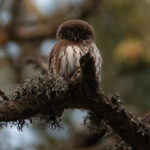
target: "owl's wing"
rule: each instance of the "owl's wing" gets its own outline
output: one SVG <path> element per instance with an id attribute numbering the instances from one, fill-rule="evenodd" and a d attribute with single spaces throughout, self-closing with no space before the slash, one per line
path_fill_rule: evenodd
<path id="1" fill-rule="evenodd" d="M 49 55 L 48 62 L 48 73 L 56 73 L 55 67 L 56 57 L 56 52 L 57 52 L 55 48 L 55 46 L 51 51 Z"/>
<path id="2" fill-rule="evenodd" d="M 91 54 L 94 58 L 95 61 L 96 73 L 97 78 L 100 82 L 101 78 L 101 69 L 103 60 L 101 55 L 100 51 L 94 42 L 91 44 L 92 49 L 91 47 Z"/>

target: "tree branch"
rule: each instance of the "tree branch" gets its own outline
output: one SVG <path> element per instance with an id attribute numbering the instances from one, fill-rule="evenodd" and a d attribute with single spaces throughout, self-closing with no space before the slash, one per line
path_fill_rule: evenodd
<path id="1" fill-rule="evenodd" d="M 0 97 L 1 97 L 3 101 L 8 101 L 9 99 L 9 97 L 5 95 L 7 94 L 3 93 L 5 92 L 0 89 Z"/>
<path id="2" fill-rule="evenodd" d="M 23 62 L 25 63 L 23 64 L 34 64 L 36 69 L 41 69 L 42 73 L 47 73 L 48 69 L 48 65 L 47 64 L 42 58 L 37 56 L 38 57 L 29 57 L 25 58 Z"/>
<path id="3" fill-rule="evenodd" d="M 55 75 L 43 75 L 34 79 L 26 81 L 24 84 L 16 88 L 16 89 L 10 97 L 11 100 L 3 102 L 0 106 L 0 118 L 1 126 L 5 125 L 9 122 L 14 123 L 18 125 L 20 130 L 25 123 L 25 118 L 32 122 L 33 118 L 38 115 L 40 119 L 51 125 L 51 127 L 56 127 L 60 125 L 59 122 L 61 116 L 64 109 L 72 108 L 85 109 L 91 111 L 100 119 L 102 119 L 107 122 L 116 133 L 122 137 L 122 139 L 134 149 L 139 150 L 146 150 L 150 149 L 150 128 L 146 126 L 138 119 L 125 109 L 120 102 L 119 97 L 115 96 L 109 96 L 102 91 L 98 86 L 98 82 L 96 81 L 95 72 L 94 61 L 89 54 L 83 56 L 80 62 L 81 64 L 82 75 L 80 79 L 74 81 L 69 83 L 65 81 L 60 77 Z"/>

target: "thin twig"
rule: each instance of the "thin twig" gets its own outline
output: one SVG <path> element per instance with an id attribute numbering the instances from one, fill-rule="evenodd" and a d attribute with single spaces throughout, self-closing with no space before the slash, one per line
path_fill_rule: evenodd
<path id="1" fill-rule="evenodd" d="M 9 99 L 8 95 L 7 97 L 6 95 L 0 88 L 0 97 L 1 97 L 3 101 L 8 101 Z"/>
<path id="2" fill-rule="evenodd" d="M 48 69 L 48 66 L 46 62 L 40 57 L 28 57 L 24 59 L 24 63 L 27 64 L 34 64 L 35 66 L 35 68 L 41 69 L 43 73 L 47 73 Z"/>

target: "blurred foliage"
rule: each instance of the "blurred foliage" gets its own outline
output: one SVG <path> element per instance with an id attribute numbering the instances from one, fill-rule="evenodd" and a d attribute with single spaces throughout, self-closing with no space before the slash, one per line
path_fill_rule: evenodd
<path id="1" fill-rule="evenodd" d="M 23 0 L 23 1 L 17 0 L 13 0 L 14 3 L 18 5 L 15 14 L 13 9 L 11 9 L 12 1 L 8 0 L 1 0 L 0 3 L 0 78 L 0 87 L 8 92 L 17 83 L 21 83 L 24 79 L 32 77 L 41 73 L 31 66 L 23 66 L 22 61 L 25 57 L 32 56 L 45 56 L 45 51 L 49 51 L 52 49 L 47 46 L 49 45 L 43 46 L 43 41 L 50 40 L 54 41 L 56 29 L 60 23 L 67 19 L 74 18 L 84 19 L 90 23 L 95 28 L 95 39 L 98 46 L 99 47 L 103 57 L 102 78 L 101 84 L 103 88 L 112 93 L 116 92 L 119 93 L 128 109 L 138 115 L 142 114 L 148 111 L 150 107 L 150 61 L 150 27 L 149 29 L 150 21 L 150 0 L 134 0 L 130 1 L 122 0 L 95 0 L 91 1 L 85 0 L 80 1 L 64 0 L 65 1 L 56 0 L 46 6 L 45 9 L 39 9 L 36 4 L 40 1 Z M 54 137 L 47 133 L 47 129 L 44 127 L 40 128 L 39 124 L 32 130 L 40 134 L 38 134 L 46 143 L 32 144 L 28 146 L 22 147 L 22 149 L 31 149 L 44 150 L 58 146 L 60 150 L 62 146 Z M 15 41 L 19 47 L 21 52 L 19 56 L 16 54 L 19 52 L 10 53 L 7 49 L 7 44 L 11 41 Z M 72 129 L 73 129 L 74 124 L 70 121 L 72 116 L 72 111 L 69 111 L 64 120 L 65 124 Z M 62 142 L 68 144 L 68 149 L 72 149 L 71 144 L 71 140 Z M 44 49 L 44 50 L 41 50 L 41 44 Z M 44 60 L 47 61 L 47 55 Z M 46 0 L 42 1 L 46 4 Z M 13 57 L 15 53 L 17 57 Z M 10 21 L 7 21 L 9 17 Z M 71 131 L 70 134 L 74 134 Z"/>
<path id="2" fill-rule="evenodd" d="M 150 2 L 148 1 L 142 1 L 136 0 L 132 1 L 116 0 L 113 1 L 108 0 L 102 1 L 100 10 L 95 16 L 91 16 L 88 20 L 94 27 L 96 35 L 96 42 L 100 49 L 104 60 L 103 62 L 102 83 L 103 87 L 110 92 L 116 92 L 120 94 L 122 99 L 125 100 L 125 104 L 135 107 L 133 110 L 136 108 L 137 112 L 141 113 L 146 112 L 149 108 L 150 103 L 149 102 L 149 96 L 148 89 L 150 88 L 149 84 L 149 77 L 150 73 L 149 69 L 150 61 L 149 53 L 150 53 L 148 40 L 150 40 L 150 34 L 149 36 L 150 31 L 148 27 L 149 25 L 149 14 L 150 14 L 149 10 Z"/>

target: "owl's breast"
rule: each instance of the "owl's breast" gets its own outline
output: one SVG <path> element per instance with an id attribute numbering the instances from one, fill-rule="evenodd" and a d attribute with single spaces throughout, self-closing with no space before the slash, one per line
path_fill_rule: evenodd
<path id="1" fill-rule="evenodd" d="M 65 79 L 69 79 L 73 74 L 76 70 L 76 69 L 80 67 L 80 58 L 85 54 L 86 54 L 87 51 L 85 50 L 83 50 L 79 47 L 75 45 L 74 46 L 70 45 L 71 46 L 67 46 L 65 50 L 61 52 L 61 53 L 58 59 L 61 61 L 59 69 L 59 74 L 65 78 Z"/>
<path id="2" fill-rule="evenodd" d="M 54 48 L 54 50 L 52 54 L 51 53 L 50 61 L 51 59 L 49 66 L 49 70 L 51 70 L 55 73 L 59 74 L 61 76 L 66 80 L 69 80 L 75 72 L 80 66 L 80 61 L 81 57 L 85 55 L 85 54 L 89 52 L 94 58 L 95 61 L 96 73 L 97 78 L 100 79 L 101 68 L 102 62 L 102 58 L 99 50 L 95 44 L 94 41 L 93 43 L 85 44 L 74 45 L 72 44 L 64 45 L 58 48 L 59 47 Z"/>

